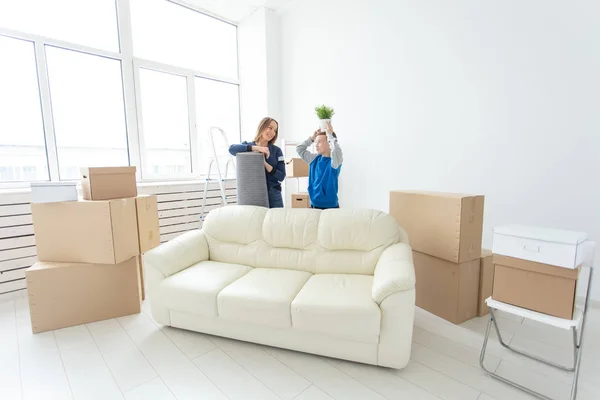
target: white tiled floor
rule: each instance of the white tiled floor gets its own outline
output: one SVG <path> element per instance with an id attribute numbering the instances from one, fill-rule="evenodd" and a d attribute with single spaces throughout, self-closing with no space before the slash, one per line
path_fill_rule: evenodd
<path id="1" fill-rule="evenodd" d="M 32 335 L 26 294 L 23 292 L 0 299 L 0 399 L 81 399 L 172 400 L 176 399 L 263 400 L 377 400 L 394 399 L 425 400 L 446 399 L 469 400 L 510 400 L 533 399 L 527 395 L 485 375 L 478 365 L 479 353 L 487 318 L 476 318 L 458 327 L 419 309 L 416 313 L 411 362 L 404 370 L 393 370 L 305 354 L 160 326 L 151 319 L 147 302 L 142 314 Z M 571 375 L 514 355 L 505 349 L 495 339 L 490 341 L 487 362 L 488 367 L 558 400 L 568 398 Z M 565 364 L 571 363 L 570 332 L 550 328 L 500 313 L 499 320 L 504 338 L 516 346 L 524 346 L 541 355 Z M 600 399 L 600 310 L 592 309 L 589 313 L 578 400 Z"/>

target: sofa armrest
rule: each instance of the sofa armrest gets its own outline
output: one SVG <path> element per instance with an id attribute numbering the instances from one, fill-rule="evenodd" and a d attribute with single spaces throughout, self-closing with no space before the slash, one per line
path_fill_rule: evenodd
<path id="1" fill-rule="evenodd" d="M 143 261 L 145 268 L 151 268 L 162 274 L 163 279 L 179 272 L 201 261 L 209 260 L 209 247 L 204 232 L 200 230 L 194 230 L 185 233 L 147 252 L 143 256 Z"/>
<path id="2" fill-rule="evenodd" d="M 372 298 L 379 305 L 385 298 L 394 293 L 411 289 L 415 287 L 415 274 L 411 247 L 406 243 L 397 243 L 384 250 L 375 268 L 372 292 Z"/>

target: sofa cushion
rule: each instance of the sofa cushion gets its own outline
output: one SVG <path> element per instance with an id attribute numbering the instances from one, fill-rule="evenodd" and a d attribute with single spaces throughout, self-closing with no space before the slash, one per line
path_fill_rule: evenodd
<path id="1" fill-rule="evenodd" d="M 378 343 L 379 337 L 381 313 L 379 308 L 372 298 L 371 293 L 373 280 L 373 276 L 361 275 L 331 274 L 313 275 L 298 294 L 292 303 L 291 311 L 293 328 L 296 329 L 338 336 L 366 343 Z"/>
<path id="2" fill-rule="evenodd" d="M 222 290 L 218 297 L 218 311 L 220 317 L 227 319 L 274 327 L 287 328 L 291 326 L 290 307 L 292 301 L 310 277 L 311 273 L 281 269 L 268 269 L 256 268 L 251 271 Z"/>
<path id="3" fill-rule="evenodd" d="M 223 263 L 211 261 L 203 261 L 163 280 L 158 287 L 158 294 L 168 309 L 208 316 L 217 316 L 217 296 L 222 289 L 249 272 L 251 268 L 243 265 Z"/>
<path id="4" fill-rule="evenodd" d="M 317 241 L 317 229 L 319 222 L 320 210 L 306 209 L 277 208 L 269 210 L 265 216 L 262 229 L 262 235 L 266 243 L 275 248 L 298 249 L 305 249 Z"/>
<path id="5" fill-rule="evenodd" d="M 393 217 L 386 213 L 373 210 L 334 209 L 321 212 L 318 229 L 318 243 L 325 251 L 317 258 L 316 273 L 342 274 L 344 273 L 372 275 L 376 264 L 384 248 L 403 239 L 405 235 Z"/>
<path id="6" fill-rule="evenodd" d="M 221 207 L 213 210 L 207 215 L 202 227 L 203 231 L 209 236 L 220 242 L 234 243 L 246 245 L 257 240 L 262 239 L 262 228 L 264 219 L 268 209 L 261 207 L 237 205 Z"/>

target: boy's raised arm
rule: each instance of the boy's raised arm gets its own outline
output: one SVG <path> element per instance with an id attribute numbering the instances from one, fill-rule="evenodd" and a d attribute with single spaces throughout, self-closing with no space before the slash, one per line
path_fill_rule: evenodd
<path id="1" fill-rule="evenodd" d="M 308 147 L 313 143 L 313 137 L 309 137 L 303 142 L 297 145 L 296 150 L 298 154 L 302 160 L 309 164 L 316 158 L 316 155 L 308 151 Z"/>
<path id="2" fill-rule="evenodd" d="M 341 148 L 339 145 L 337 138 L 332 135 L 333 134 L 328 134 L 327 137 L 328 141 L 331 151 L 331 164 L 332 168 L 336 169 L 342 164 L 343 160 L 343 153 Z"/>

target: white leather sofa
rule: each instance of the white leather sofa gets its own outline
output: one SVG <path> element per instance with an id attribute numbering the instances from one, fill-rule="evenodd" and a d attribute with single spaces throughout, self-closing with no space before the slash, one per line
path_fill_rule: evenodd
<path id="1" fill-rule="evenodd" d="M 403 368 L 409 360 L 412 336 L 415 301 L 415 277 L 411 251 L 406 234 L 389 214 L 376 211 L 347 209 L 324 210 L 281 208 L 277 209 L 232 205 L 213 210 L 207 215 L 202 229 L 188 232 L 144 254 L 145 272 L 152 314 L 157 322 L 174 327 L 331 357 L 394 368 Z"/>

